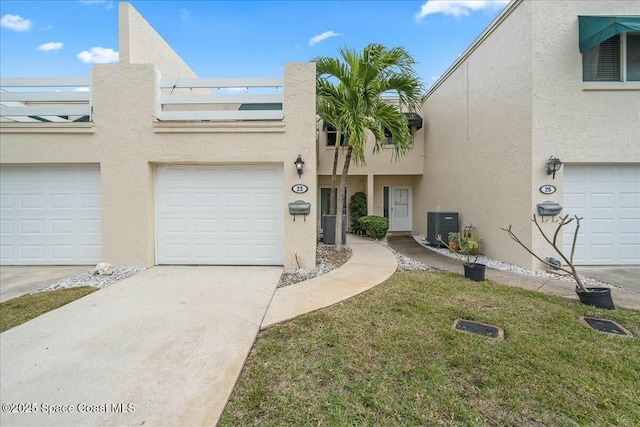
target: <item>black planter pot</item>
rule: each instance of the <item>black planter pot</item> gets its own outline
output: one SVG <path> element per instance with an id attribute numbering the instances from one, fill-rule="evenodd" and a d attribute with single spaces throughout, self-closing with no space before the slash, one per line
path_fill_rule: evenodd
<path id="1" fill-rule="evenodd" d="M 611 310 L 615 309 L 611 294 L 611 288 L 595 287 L 586 287 L 590 292 L 585 292 L 579 289 L 576 289 L 576 292 L 581 302 L 584 304 L 606 309 Z"/>
<path id="2" fill-rule="evenodd" d="M 485 281 L 485 273 L 486 265 L 478 263 L 474 263 L 476 264 L 470 265 L 464 264 L 464 271 L 465 277 L 473 281 Z"/>

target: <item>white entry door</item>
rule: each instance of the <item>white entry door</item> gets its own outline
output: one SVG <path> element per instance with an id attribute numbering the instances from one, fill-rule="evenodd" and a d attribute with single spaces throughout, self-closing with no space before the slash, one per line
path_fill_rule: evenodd
<path id="1" fill-rule="evenodd" d="M 389 228 L 390 231 L 412 231 L 412 191 L 411 187 L 391 187 L 390 227 Z"/>
<path id="2" fill-rule="evenodd" d="M 276 166 L 159 166 L 156 171 L 156 190 L 157 264 L 221 265 L 282 265 L 284 261 L 284 215 L 283 168 Z"/>

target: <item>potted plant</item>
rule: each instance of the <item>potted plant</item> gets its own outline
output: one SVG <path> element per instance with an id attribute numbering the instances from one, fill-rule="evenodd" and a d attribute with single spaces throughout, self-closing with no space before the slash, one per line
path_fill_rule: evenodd
<path id="1" fill-rule="evenodd" d="M 572 276 L 576 282 L 576 293 L 582 303 L 611 310 L 615 308 L 613 302 L 610 288 L 598 287 L 586 287 L 579 276 L 573 262 L 578 233 L 580 227 L 580 223 L 583 218 L 575 215 L 571 219 L 568 214 L 560 217 L 557 222 L 557 226 L 552 239 L 547 236 L 540 225 L 534 213 L 532 221 L 548 244 L 554 249 L 568 267 L 568 269 L 561 266 L 561 262 L 549 257 L 545 260 L 536 254 L 530 249 L 513 233 L 511 225 L 507 228 L 501 229 L 508 233 L 509 237 L 515 241 L 537 259 L 546 265 L 553 268 L 564 271 Z M 566 256 L 559 247 L 557 241 L 558 236 L 562 235 L 561 230 L 575 219 L 576 225 L 573 237 L 570 256 Z"/>
<path id="2" fill-rule="evenodd" d="M 459 239 L 459 233 L 457 232 L 449 232 L 448 235 L 448 243 L 449 249 L 450 247 L 452 251 L 457 252 L 460 250 Z"/>
<path id="3" fill-rule="evenodd" d="M 460 235 L 459 243 L 461 251 L 474 255 L 479 254 L 479 249 L 481 241 L 477 233 L 476 227 L 470 224 L 470 225 L 465 227 Z"/>
<path id="4" fill-rule="evenodd" d="M 459 252 L 454 250 L 449 244 L 445 242 L 439 234 L 437 240 L 452 251 L 463 264 L 465 277 L 474 281 L 485 281 L 485 275 L 486 265 L 477 262 L 479 255 L 479 248 L 481 240 L 478 235 L 475 227 L 471 226 L 464 228 L 462 233 L 456 233 L 459 237 Z"/>

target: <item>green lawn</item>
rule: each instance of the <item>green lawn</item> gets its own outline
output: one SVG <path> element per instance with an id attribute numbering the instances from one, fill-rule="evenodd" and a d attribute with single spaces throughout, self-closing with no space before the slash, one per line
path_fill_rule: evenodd
<path id="1" fill-rule="evenodd" d="M 0 332 L 3 332 L 28 321 L 49 311 L 53 310 L 98 290 L 98 288 L 87 286 L 56 290 L 27 295 L 16 298 L 0 303 Z"/>
<path id="2" fill-rule="evenodd" d="M 640 311 L 624 310 L 609 311 L 592 308 L 555 297 L 486 282 L 471 282 L 456 274 L 429 272 L 399 272 L 374 289 L 335 307 L 306 315 L 261 333 L 221 420 L 220 426 L 276 425 L 351 426 L 437 425 L 480 426 L 569 426 L 640 425 Z M 507 340 L 497 341 L 454 330 L 451 326 L 458 317 L 503 326 Z M 614 336 L 591 330 L 578 321 L 583 314 L 617 320 L 633 334 L 633 338 Z"/>

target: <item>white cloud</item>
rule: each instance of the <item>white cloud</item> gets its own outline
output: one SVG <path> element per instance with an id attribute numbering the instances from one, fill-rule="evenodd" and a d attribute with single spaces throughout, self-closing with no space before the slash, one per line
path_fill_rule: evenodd
<path id="1" fill-rule="evenodd" d="M 119 61 L 119 52 L 115 51 L 110 48 L 96 47 L 92 47 L 89 51 L 84 51 L 80 52 L 77 56 L 82 62 L 87 63 L 114 63 Z"/>
<path id="2" fill-rule="evenodd" d="M 32 22 L 30 19 L 26 19 L 19 15 L 5 14 L 0 20 L 0 25 L 1 27 L 20 32 L 29 31 L 32 27 Z"/>
<path id="3" fill-rule="evenodd" d="M 105 5 L 107 9 L 109 9 L 113 8 L 113 5 L 111 0 L 80 0 L 80 3 L 87 5 L 94 5 L 103 4 Z"/>
<path id="4" fill-rule="evenodd" d="M 190 19 L 190 12 L 184 9 L 180 9 L 180 19 L 182 23 L 187 23 Z"/>
<path id="5" fill-rule="evenodd" d="M 467 16 L 474 11 L 484 9 L 501 9 L 510 1 L 506 0 L 474 0 L 470 1 L 450 0 L 427 0 L 421 7 L 420 11 L 414 16 L 419 20 L 428 15 L 441 13 L 445 15 L 451 15 L 456 17 Z"/>
<path id="6" fill-rule="evenodd" d="M 323 33 L 315 36 L 310 39 L 308 45 L 312 46 L 328 38 L 333 37 L 341 35 L 340 34 L 333 31 L 327 31 Z"/>
<path id="7" fill-rule="evenodd" d="M 61 42 L 49 42 L 41 45 L 36 49 L 42 51 L 46 52 L 55 51 L 63 48 L 63 43 Z"/>

